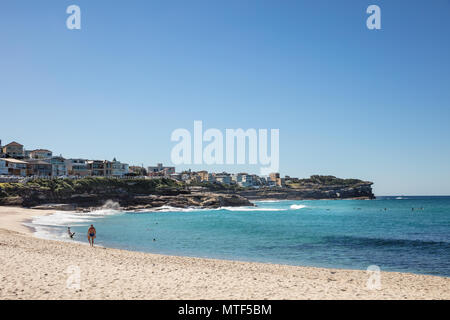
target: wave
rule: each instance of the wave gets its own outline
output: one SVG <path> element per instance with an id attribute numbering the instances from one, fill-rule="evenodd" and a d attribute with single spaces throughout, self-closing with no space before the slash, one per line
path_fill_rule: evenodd
<path id="1" fill-rule="evenodd" d="M 308 207 L 305 205 L 294 205 L 296 204 L 292 205 L 291 204 L 290 209 L 295 210 L 297 210 L 302 209 Z"/>
<path id="2" fill-rule="evenodd" d="M 182 208 L 178 207 L 166 206 L 160 206 L 162 207 L 154 208 L 144 209 L 136 211 L 137 212 L 144 212 L 142 213 L 149 212 L 193 212 L 202 211 L 215 210 L 219 210 L 217 209 L 209 209 L 194 207 Z"/>
<path id="3" fill-rule="evenodd" d="M 63 226 L 71 224 L 71 225 L 84 223 L 92 221 L 94 217 L 86 215 L 70 213 L 62 212 L 56 212 L 50 215 L 37 217 L 33 218 L 32 223 L 33 225 L 48 226 Z"/>
<path id="4" fill-rule="evenodd" d="M 235 211 L 244 211 L 248 212 L 259 211 L 286 211 L 287 209 L 269 208 L 248 207 L 221 207 L 220 210 Z"/>
<path id="5" fill-rule="evenodd" d="M 118 215 L 124 212 L 115 208 L 118 208 L 113 202 L 107 203 L 102 208 L 89 212 L 56 211 L 52 214 L 44 216 L 33 217 L 30 223 L 25 224 L 34 229 L 34 236 L 41 238 L 55 240 L 69 241 L 66 227 L 70 227 L 85 226 L 93 223 L 93 222 L 106 216 Z"/>
<path id="6" fill-rule="evenodd" d="M 248 207 L 230 207 L 208 208 L 202 208 L 194 207 L 186 208 L 182 208 L 167 206 L 163 206 L 158 208 L 143 209 L 134 212 L 139 212 L 143 213 L 150 212 L 191 212 L 214 211 L 218 211 L 222 210 L 231 211 L 244 211 L 248 212 L 255 211 L 286 211 L 287 209 L 270 208 Z"/>
<path id="7" fill-rule="evenodd" d="M 49 238 L 48 234 L 53 234 L 57 232 L 55 227 L 67 227 L 82 226 L 91 223 L 100 218 L 107 216 L 115 215 L 123 213 L 122 211 L 113 209 L 100 209 L 85 213 L 79 212 L 57 211 L 52 214 L 44 216 L 33 217 L 31 221 L 27 226 L 34 228 L 36 236 L 45 238 Z"/>
<path id="8" fill-rule="evenodd" d="M 76 213 L 76 215 L 85 216 L 90 216 L 94 217 L 105 216 L 115 215 L 123 213 L 124 212 L 120 210 L 110 209 L 100 209 L 96 210 L 84 213 Z"/>

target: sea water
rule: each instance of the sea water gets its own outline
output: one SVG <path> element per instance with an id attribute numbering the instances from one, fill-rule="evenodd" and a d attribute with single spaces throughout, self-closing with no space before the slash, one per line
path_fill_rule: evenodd
<path id="1" fill-rule="evenodd" d="M 383 271 L 393 271 L 450 276 L 450 197 L 382 197 L 375 200 L 347 200 L 277 201 L 255 202 L 256 207 L 223 208 L 211 210 L 164 208 L 160 211 L 124 212 L 105 209 L 86 214 L 59 212 L 50 216 L 34 218 L 33 224 L 39 237 L 71 241 L 66 233 L 68 225 L 75 234 L 74 241 L 87 242 L 87 228 L 93 223 L 97 231 L 96 244 L 108 247 L 162 254 L 296 265 L 366 270 L 370 265 L 377 265 Z"/>

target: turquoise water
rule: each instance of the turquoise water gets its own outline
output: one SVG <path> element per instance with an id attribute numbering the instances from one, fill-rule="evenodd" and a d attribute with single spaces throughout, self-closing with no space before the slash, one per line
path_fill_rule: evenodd
<path id="1" fill-rule="evenodd" d="M 450 276 L 450 197 L 406 197 L 401 199 L 386 197 L 374 201 L 354 200 L 332 201 L 302 201 L 256 202 L 258 208 L 227 208 L 215 210 L 187 210 L 176 212 L 169 208 L 162 212 L 117 212 L 105 210 L 90 215 L 60 214 L 35 220 L 35 225 L 41 226 L 38 233 L 67 238 L 65 226 L 70 226 L 76 233 L 76 240 L 86 241 L 87 226 L 93 222 L 98 232 L 97 244 L 109 247 L 164 254 L 252 261 L 311 266 L 356 269 L 365 269 L 371 265 L 377 265 L 383 270 Z"/>

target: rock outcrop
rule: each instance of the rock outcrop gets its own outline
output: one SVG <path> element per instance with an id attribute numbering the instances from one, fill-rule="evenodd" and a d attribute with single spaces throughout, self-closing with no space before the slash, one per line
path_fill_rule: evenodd
<path id="1" fill-rule="evenodd" d="M 186 194 L 174 196 L 160 196 L 156 195 L 142 196 L 137 196 L 132 199 L 127 199 L 127 201 L 121 203 L 121 206 L 128 210 L 148 209 L 166 206 L 178 208 L 190 208 L 188 207 L 205 208 L 234 207 L 239 206 L 253 206 L 253 204 L 247 199 L 239 195 L 233 194 L 221 194 L 205 192 L 206 193 L 200 193 Z"/>
<path id="2" fill-rule="evenodd" d="M 333 176 L 313 176 L 308 179 L 299 179 L 291 181 L 289 187 L 275 188 L 244 189 L 240 188 L 213 188 L 221 185 L 204 186 L 196 190 L 188 189 L 186 185 L 169 179 L 146 179 L 126 180 L 107 178 L 61 179 L 39 179 L 24 183 L 0 183 L 0 205 L 35 207 L 42 209 L 75 210 L 87 210 L 113 204 L 129 210 L 157 208 L 164 206 L 183 208 L 193 207 L 206 208 L 211 208 L 245 206 L 254 206 L 249 200 L 275 199 L 286 200 L 325 199 L 373 199 L 372 183 L 355 179 L 340 179 Z"/>
<path id="3" fill-rule="evenodd" d="M 249 200 L 237 194 L 221 194 L 208 192 L 194 193 L 162 194 L 136 195 L 128 193 L 113 193 L 71 194 L 57 195 L 47 191 L 39 190 L 35 190 L 32 192 L 24 192 L 21 196 L 7 197 L 0 198 L 0 205 L 11 205 L 28 207 L 36 209 L 47 209 L 67 211 L 82 210 L 104 207 L 109 202 L 113 202 L 118 204 L 120 208 L 127 210 L 132 210 L 156 208 L 167 206 L 179 208 L 187 208 L 191 207 L 206 208 L 232 207 L 239 206 L 254 206 Z"/>
<path id="4" fill-rule="evenodd" d="M 291 188 L 266 188 L 250 190 L 244 190 L 239 192 L 240 195 L 250 200 L 265 200 L 269 199 L 286 200 L 307 200 L 330 199 L 375 199 L 372 189 L 372 182 L 367 182 L 353 186 L 313 186 L 293 189 Z"/>

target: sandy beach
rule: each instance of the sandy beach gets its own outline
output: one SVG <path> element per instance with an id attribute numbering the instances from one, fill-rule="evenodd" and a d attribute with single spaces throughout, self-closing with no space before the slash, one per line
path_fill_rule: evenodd
<path id="1" fill-rule="evenodd" d="M 52 214 L 53 212 L 49 210 L 37 210 L 18 207 L 8 207 L 0 206 L 0 228 L 19 233 L 31 235 L 33 231 L 31 228 L 24 225 L 25 222 L 31 222 L 33 217 L 48 215 Z"/>
<path id="2" fill-rule="evenodd" d="M 52 213 L 50 212 L 8 207 L 0 207 L 0 299 L 215 299 L 450 299 L 450 278 L 401 273 L 381 272 L 381 290 L 369 290 L 366 285 L 369 277 L 366 271 L 329 269 L 217 260 L 167 256 L 96 247 L 92 248 L 82 244 L 44 240 L 33 237 L 30 229 L 22 225 L 24 221 L 34 216 Z"/>

